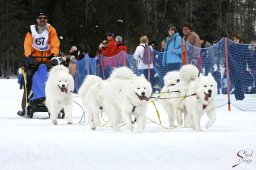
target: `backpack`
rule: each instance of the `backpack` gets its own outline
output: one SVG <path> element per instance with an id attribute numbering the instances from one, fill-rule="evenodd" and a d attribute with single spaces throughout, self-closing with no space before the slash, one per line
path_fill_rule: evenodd
<path id="1" fill-rule="evenodd" d="M 153 61 L 154 56 L 153 52 L 150 47 L 146 44 L 145 46 L 141 45 L 143 48 L 144 46 L 144 50 L 143 55 L 141 59 L 144 64 L 151 64 Z"/>

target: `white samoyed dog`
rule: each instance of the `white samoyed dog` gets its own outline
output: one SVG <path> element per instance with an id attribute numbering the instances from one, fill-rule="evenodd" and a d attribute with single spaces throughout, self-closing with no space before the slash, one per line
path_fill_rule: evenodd
<path id="1" fill-rule="evenodd" d="M 51 118 L 53 124 L 57 125 L 57 119 L 58 115 L 62 108 L 64 111 L 67 121 L 68 124 L 72 124 L 73 101 L 72 94 L 72 93 L 74 89 L 74 82 L 73 78 L 69 73 L 69 69 L 62 65 L 58 65 L 56 66 L 55 66 L 50 70 L 48 79 L 46 83 L 45 94 L 46 92 L 46 105 L 50 114 L 50 118 Z"/>
<path id="2" fill-rule="evenodd" d="M 79 89 L 78 93 L 81 98 L 86 111 L 88 115 L 88 121 L 92 130 L 96 130 L 96 126 L 100 126 L 101 125 L 100 122 L 99 115 L 102 110 L 103 112 L 103 97 L 104 99 L 103 92 L 103 85 L 105 80 L 103 80 L 99 77 L 94 75 L 87 75 L 83 83 Z"/>
<path id="3" fill-rule="evenodd" d="M 160 102 L 163 107 L 163 109 L 167 112 L 169 120 L 169 123 L 170 127 L 175 127 L 176 125 L 176 121 L 178 121 L 179 125 L 182 125 L 183 124 L 182 113 L 181 115 L 183 108 L 181 104 L 182 100 L 180 88 L 180 76 L 179 71 L 170 71 L 172 72 L 168 72 L 164 77 L 164 84 L 163 88 L 162 88 L 159 96 L 160 98 Z"/>
<path id="4" fill-rule="evenodd" d="M 179 70 L 181 71 L 172 71 L 167 73 L 164 77 L 164 85 L 162 89 L 161 88 L 160 98 L 160 102 L 167 113 L 168 114 L 169 122 L 170 127 L 174 127 L 178 126 L 176 124 L 182 125 L 183 123 L 183 114 L 186 115 L 187 110 L 186 112 L 185 104 L 184 100 L 187 93 L 188 86 L 190 82 L 191 81 L 197 79 L 198 77 L 199 72 L 197 68 L 192 65 L 185 65 Z M 185 72 L 184 76 L 180 77 L 180 72 Z"/>
<path id="5" fill-rule="evenodd" d="M 201 129 L 200 122 L 204 112 L 206 112 L 209 119 L 209 120 L 206 126 L 207 129 L 212 126 L 216 119 L 216 108 L 215 103 L 217 92 L 217 84 L 210 72 L 207 76 L 205 76 L 201 74 L 199 76 L 195 77 L 195 75 L 191 73 L 197 71 L 190 71 L 193 70 L 197 70 L 196 66 L 190 65 L 186 65 L 181 68 L 180 73 L 181 79 L 184 84 L 182 87 L 184 91 L 184 92 L 186 92 L 185 104 L 184 102 L 185 106 L 187 112 L 185 116 L 185 127 L 191 127 L 197 131 L 202 131 Z"/>
<path id="6" fill-rule="evenodd" d="M 138 132 L 143 132 L 145 127 L 146 119 L 146 114 L 148 101 L 152 93 L 152 89 L 151 85 L 144 76 L 145 75 L 140 76 L 136 76 L 128 67 L 121 67 L 113 70 L 112 74 L 111 74 L 109 79 L 104 86 L 104 96 L 103 105 L 104 109 L 108 115 L 110 123 L 114 131 L 117 131 L 119 123 L 122 122 L 127 126 L 129 130 L 133 130 L 133 123 L 132 114 L 135 118 Z"/>

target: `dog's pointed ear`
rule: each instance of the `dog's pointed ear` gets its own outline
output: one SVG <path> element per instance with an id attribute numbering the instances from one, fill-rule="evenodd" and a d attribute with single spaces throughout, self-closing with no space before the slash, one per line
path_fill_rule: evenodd
<path id="1" fill-rule="evenodd" d="M 209 72 L 207 76 L 213 77 L 211 73 Z"/>
<path id="2" fill-rule="evenodd" d="M 145 78 L 144 74 L 142 74 L 139 76 Z"/>
<path id="3" fill-rule="evenodd" d="M 201 73 L 199 73 L 198 77 L 202 77 L 204 75 Z"/>

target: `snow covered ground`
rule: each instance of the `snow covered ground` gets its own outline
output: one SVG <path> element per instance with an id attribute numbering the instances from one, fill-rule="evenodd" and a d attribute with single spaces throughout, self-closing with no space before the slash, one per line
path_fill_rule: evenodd
<path id="1" fill-rule="evenodd" d="M 39 113 L 35 114 L 36 119 L 27 119 L 17 116 L 16 113 L 20 108 L 20 104 L 22 93 L 16 79 L 5 80 L 0 78 L 0 99 L 1 103 L 0 112 L 0 169 L 3 170 L 115 170 L 176 170 L 180 169 L 201 170 L 219 170 L 238 169 L 251 170 L 256 169 L 256 111 L 241 111 L 232 106 L 232 111 L 227 112 L 227 105 L 221 107 L 217 109 L 217 119 L 214 125 L 210 129 L 203 132 L 196 132 L 191 129 L 185 129 L 180 127 L 172 130 L 166 130 L 148 120 L 146 126 L 145 133 L 139 134 L 127 131 L 126 127 L 122 127 L 120 132 L 113 132 L 110 127 L 99 128 L 95 131 L 91 130 L 86 122 L 78 123 L 83 113 L 79 106 L 74 104 L 74 125 L 67 125 L 65 120 L 59 120 L 59 125 L 55 126 L 47 119 L 48 114 L 44 113 Z M 156 114 L 151 103 L 148 110 L 148 117 L 157 121 Z M 157 103 L 164 126 L 168 125 L 166 115 L 159 104 Z M 201 124 L 204 126 L 207 119 L 205 116 Z M 73 100 L 80 102 L 76 96 Z M 235 168 L 231 167 L 238 164 Z"/>

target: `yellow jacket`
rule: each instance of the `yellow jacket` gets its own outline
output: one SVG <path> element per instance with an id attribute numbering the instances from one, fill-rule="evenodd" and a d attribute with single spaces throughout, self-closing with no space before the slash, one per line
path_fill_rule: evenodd
<path id="1" fill-rule="evenodd" d="M 32 44 L 33 42 L 33 38 L 31 32 L 32 31 L 27 32 L 24 43 L 24 53 L 26 57 L 31 56 L 37 56 L 41 57 L 46 56 L 51 56 L 51 54 L 55 54 L 53 55 L 57 56 L 59 55 L 59 50 L 60 42 L 56 32 L 55 28 L 48 24 L 47 28 L 49 32 L 49 36 L 48 43 L 50 47 L 50 49 L 45 51 L 39 51 L 34 48 L 33 48 Z M 36 61 L 39 62 L 48 62 L 51 61 L 45 58 L 41 59 L 39 59 L 41 58 L 36 58 Z"/>

